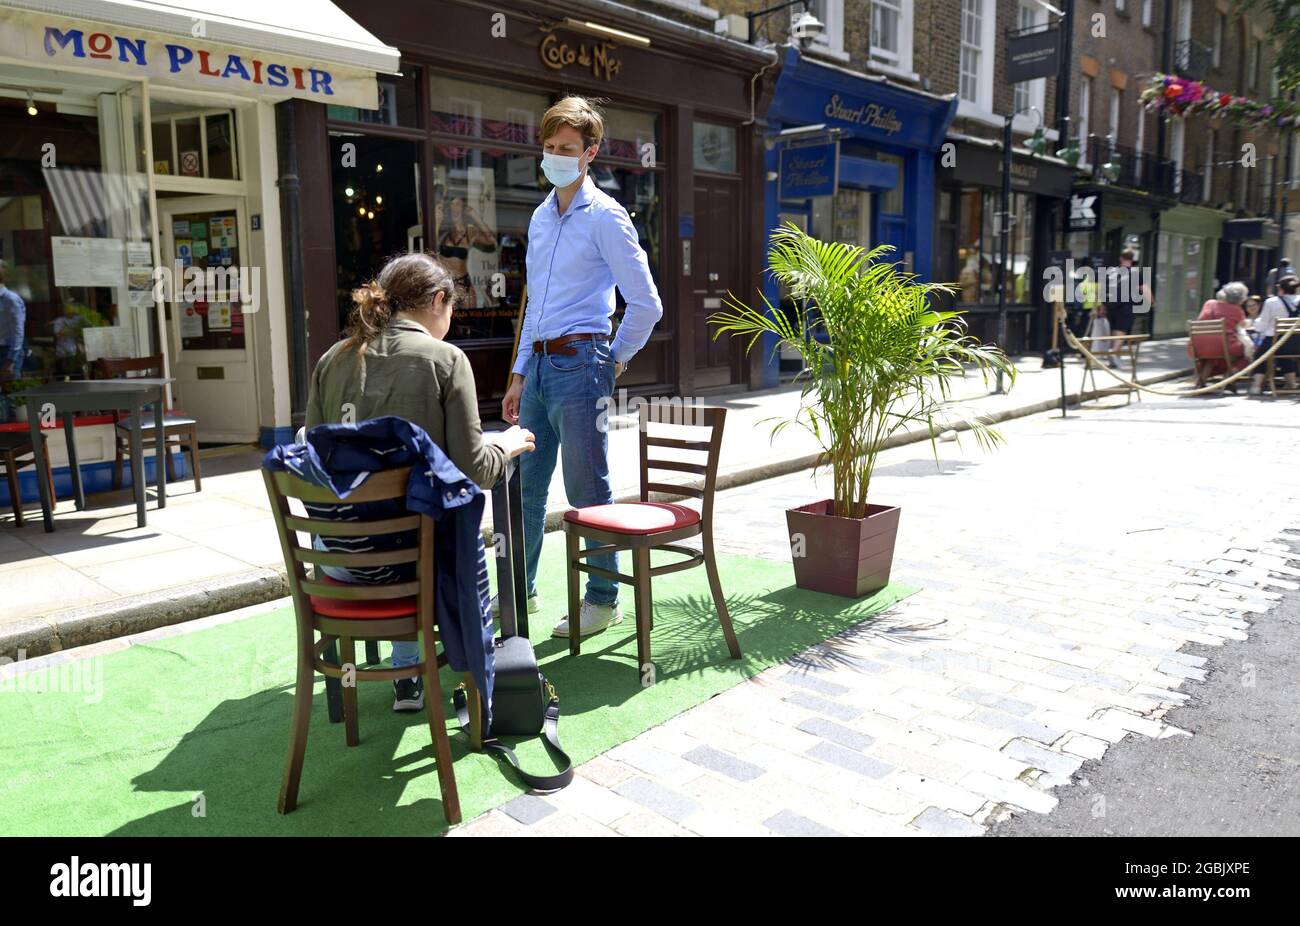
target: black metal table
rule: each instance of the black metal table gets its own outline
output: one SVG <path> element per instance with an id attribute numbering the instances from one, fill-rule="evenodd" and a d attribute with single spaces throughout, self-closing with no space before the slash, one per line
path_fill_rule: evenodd
<path id="1" fill-rule="evenodd" d="M 130 414 L 131 468 L 138 527 L 147 525 L 143 446 L 143 407 L 150 402 L 154 402 L 155 460 L 158 507 L 166 507 L 166 446 L 164 441 L 165 387 L 172 382 L 171 378 L 140 377 L 51 383 L 18 394 L 26 403 L 28 421 L 36 456 L 37 473 L 44 471 L 46 451 L 40 438 L 41 422 L 62 416 L 76 509 L 85 509 L 85 497 L 75 442 L 73 413 L 127 408 Z M 45 532 L 54 532 L 53 503 L 46 480 L 38 479 Z"/>
<path id="2" fill-rule="evenodd" d="M 494 544 L 488 546 L 488 557 L 495 556 L 499 605 L 500 635 L 506 637 L 522 634 L 527 638 L 528 632 L 521 478 L 517 458 L 507 461 L 506 476 L 491 491 L 492 517 Z M 327 677 L 325 682 L 327 709 L 330 723 L 342 723 L 342 690 L 338 679 Z M 366 642 L 366 661 L 373 664 L 380 661 L 377 642 Z M 332 644 L 325 654 L 326 660 L 338 662 L 336 644 Z M 445 664 L 445 656 L 438 661 Z"/>

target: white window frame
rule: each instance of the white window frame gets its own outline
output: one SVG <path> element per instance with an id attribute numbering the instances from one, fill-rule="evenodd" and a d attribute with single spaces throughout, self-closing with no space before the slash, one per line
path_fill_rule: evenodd
<path id="1" fill-rule="evenodd" d="M 822 23 L 825 30 L 814 39 L 809 50 L 810 55 L 828 58 L 844 63 L 850 61 L 850 56 L 844 49 L 844 0 L 815 0 L 810 5 L 811 10 Z M 791 23 L 802 13 L 802 8 L 796 6 L 791 9 Z"/>
<path id="2" fill-rule="evenodd" d="M 959 56 L 969 47 L 978 53 L 975 94 L 976 100 L 969 100 L 961 96 L 961 79 L 962 71 L 960 59 L 958 64 L 959 116 L 971 117 L 999 125 L 1001 121 L 993 112 L 993 77 L 994 51 L 997 47 L 996 38 L 996 4 L 991 0 L 962 0 L 960 27 Z M 968 3 L 978 5 L 980 18 L 978 42 L 974 45 L 965 41 L 967 8 Z"/>
<path id="3" fill-rule="evenodd" d="M 1260 43 L 1251 36 L 1248 36 L 1248 41 L 1246 75 L 1247 83 L 1248 87 L 1253 88 L 1258 87 L 1259 59 L 1259 51 Z"/>
<path id="4" fill-rule="evenodd" d="M 1222 66 L 1222 57 L 1226 20 L 1226 14 L 1217 11 L 1213 22 L 1212 44 L 1212 65 L 1216 70 Z"/>
<path id="5" fill-rule="evenodd" d="M 1141 15 L 1141 24 L 1145 27 L 1150 27 L 1152 24 L 1153 10 L 1153 4 L 1152 0 L 1142 0 Z"/>
<path id="6" fill-rule="evenodd" d="M 1122 13 L 1126 11 L 1127 7 L 1126 0 L 1115 0 L 1115 5 L 1116 11 Z"/>
<path id="7" fill-rule="evenodd" d="M 872 26 L 874 27 L 874 9 L 877 3 L 893 8 L 896 12 L 898 27 L 898 33 L 896 37 L 897 53 L 888 51 L 875 44 L 876 35 L 873 27 L 871 31 L 871 42 L 869 54 L 869 68 L 913 80 L 919 79 L 913 67 L 914 0 L 867 0 L 871 3 Z"/>
<path id="8" fill-rule="evenodd" d="M 1180 171 L 1184 168 L 1185 150 L 1185 121 L 1180 118 L 1171 119 L 1170 143 L 1170 159 Z"/>

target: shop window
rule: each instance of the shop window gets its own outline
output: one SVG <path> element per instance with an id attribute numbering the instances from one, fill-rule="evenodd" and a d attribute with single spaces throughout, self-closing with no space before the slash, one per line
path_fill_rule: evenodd
<path id="1" fill-rule="evenodd" d="M 101 357 L 132 357 L 157 353 L 151 236 L 147 183 L 138 170 L 140 92 L 88 77 L 77 93 L 65 91 L 54 105 L 38 99 L 30 116 L 25 92 L 0 93 L 0 137 L 6 141 L 5 156 L 0 162 L 0 394 L 6 395 L 49 379 L 86 377 L 91 362 Z M 21 79 L 0 66 L 0 84 L 19 86 Z M 0 421 L 13 419 L 13 410 L 7 399 L 0 401 Z M 47 159 L 50 149 L 58 155 L 55 164 Z"/>
<path id="2" fill-rule="evenodd" d="M 544 94 L 512 89 L 482 82 L 473 82 L 434 74 L 430 76 L 431 126 L 433 132 L 449 134 L 491 142 L 506 142 L 525 145 L 540 145 L 539 130 L 541 117 L 550 104 L 549 97 Z"/>
<path id="3" fill-rule="evenodd" d="M 327 112 L 328 118 L 337 121 L 358 122 L 366 124 L 415 128 L 419 126 L 418 84 L 419 78 L 418 69 L 410 68 L 407 73 L 393 76 L 379 76 L 377 80 L 378 90 L 378 105 L 376 109 L 370 110 L 353 107 L 330 105 Z"/>
<path id="4" fill-rule="evenodd" d="M 553 100 L 546 95 L 433 74 L 430 78 L 433 140 L 433 239 L 427 247 L 448 264 L 457 282 L 457 304 L 448 338 L 453 341 L 514 340 L 525 289 L 527 235 L 532 213 L 551 190 L 540 170 L 540 120 Z M 657 281 L 661 256 L 661 184 L 659 178 L 659 117 L 651 112 L 603 106 L 606 134 L 602 151 L 589 172 L 592 183 L 627 208 Z"/>
<path id="5" fill-rule="evenodd" d="M 420 147 L 417 142 L 331 132 L 332 193 L 337 274 L 336 282 L 340 329 L 345 325 L 352 305 L 351 291 L 375 276 L 389 257 L 424 247 L 419 177 Z M 351 157 L 344 159 L 344 144 L 352 144 Z"/>
<path id="6" fill-rule="evenodd" d="M 877 152 L 873 156 L 876 160 L 894 165 L 897 171 L 897 183 L 892 189 L 881 192 L 879 208 L 882 213 L 904 215 L 905 189 L 905 162 L 901 156 Z"/>
<path id="7" fill-rule="evenodd" d="M 614 107 L 604 107 L 606 138 L 603 150 L 610 157 L 637 161 L 647 166 L 656 166 L 661 159 L 659 147 L 658 117 L 651 113 Z"/>
<path id="8" fill-rule="evenodd" d="M 996 304 L 998 300 L 998 279 L 1001 242 L 998 234 L 997 215 L 1000 208 L 1000 193 L 986 188 L 966 187 L 961 191 L 957 233 L 958 250 L 957 254 L 959 301 L 965 305 Z M 1033 302 L 1032 273 L 1034 235 L 1033 200 L 1028 193 L 1012 193 L 1010 209 L 1014 222 L 1009 229 L 1007 250 L 1008 304 L 1028 304 Z"/>
<path id="9" fill-rule="evenodd" d="M 158 176 L 178 176 L 194 178 L 235 180 L 239 179 L 234 112 L 228 109 L 214 110 L 199 110 L 154 99 L 151 103 L 151 129 L 153 145 L 153 173 Z"/>
<path id="10" fill-rule="evenodd" d="M 697 121 L 693 125 L 693 162 L 695 170 L 733 173 L 738 170 L 737 149 L 737 131 L 735 127 Z"/>

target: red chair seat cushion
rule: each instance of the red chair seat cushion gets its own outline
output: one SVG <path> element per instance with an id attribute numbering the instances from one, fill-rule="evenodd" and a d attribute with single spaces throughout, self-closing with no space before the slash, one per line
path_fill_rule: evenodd
<path id="1" fill-rule="evenodd" d="M 634 502 L 592 506 L 580 509 L 572 509 L 566 512 L 565 521 L 601 530 L 627 534 L 647 534 L 668 531 L 696 524 L 700 521 L 700 513 L 691 508 L 679 504 L 646 502 Z"/>
<path id="2" fill-rule="evenodd" d="M 389 599 L 363 600 L 338 599 L 315 595 L 310 595 L 311 606 L 317 614 L 330 617 L 357 619 L 385 619 L 411 616 L 417 613 L 417 598 L 413 596 Z M 333 585 L 351 585 L 324 575 L 322 582 Z"/>

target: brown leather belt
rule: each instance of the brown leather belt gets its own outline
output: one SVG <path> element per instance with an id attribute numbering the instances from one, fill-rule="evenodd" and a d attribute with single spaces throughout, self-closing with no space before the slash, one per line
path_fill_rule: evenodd
<path id="1" fill-rule="evenodd" d="M 537 354 L 556 354 L 568 356 L 577 354 L 577 349 L 568 345 L 579 342 L 590 341 L 606 341 L 606 335 L 597 333 L 577 333 L 546 341 L 533 341 L 533 352 Z"/>

